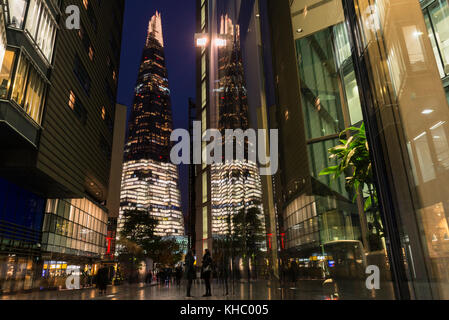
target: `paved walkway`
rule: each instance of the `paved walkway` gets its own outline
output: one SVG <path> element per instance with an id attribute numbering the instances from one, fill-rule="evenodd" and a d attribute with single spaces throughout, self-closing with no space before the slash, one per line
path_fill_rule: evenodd
<path id="1" fill-rule="evenodd" d="M 278 284 L 271 283 L 268 281 L 261 281 L 249 283 L 229 283 L 229 294 L 225 296 L 225 289 L 223 285 L 214 281 L 212 285 L 212 297 L 202 297 L 205 291 L 203 283 L 197 280 L 192 287 L 192 298 L 186 298 L 185 280 L 180 287 L 173 285 L 168 286 L 156 284 L 151 285 L 139 284 L 132 285 L 126 284 L 118 286 L 109 286 L 106 294 L 100 295 L 98 290 L 94 289 L 51 291 L 46 291 L 21 294 L 0 296 L 0 300 L 319 300 L 328 299 L 322 288 L 322 281 L 302 281 L 294 287 L 285 287 L 281 288 Z M 361 296 L 355 294 L 348 299 L 362 299 Z"/>

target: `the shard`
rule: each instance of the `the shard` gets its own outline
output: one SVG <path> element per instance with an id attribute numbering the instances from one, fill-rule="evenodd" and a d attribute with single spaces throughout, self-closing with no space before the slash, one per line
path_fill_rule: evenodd
<path id="1" fill-rule="evenodd" d="M 128 139 L 125 149 L 121 194 L 121 206 L 119 224 L 119 232 L 124 222 L 123 216 L 126 210 L 137 210 L 156 218 L 159 222 L 154 233 L 159 236 L 184 236 L 184 225 L 179 187 L 178 167 L 170 162 L 170 152 L 171 146 L 170 137 L 173 127 L 170 93 L 165 59 L 161 17 L 160 13 L 156 13 L 150 20 L 146 42 L 143 52 L 135 89 L 134 101 L 129 123 Z"/>

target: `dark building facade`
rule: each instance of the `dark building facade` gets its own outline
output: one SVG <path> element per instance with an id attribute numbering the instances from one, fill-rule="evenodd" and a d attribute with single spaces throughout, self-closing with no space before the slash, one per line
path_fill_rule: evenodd
<path id="1" fill-rule="evenodd" d="M 11 292 L 41 287 L 59 287 L 55 280 L 73 272 L 94 271 L 94 266 L 106 252 L 106 241 L 108 214 L 106 206 L 108 195 L 113 138 L 116 96 L 124 6 L 124 1 L 78 1 L 10 0 L 5 2 L 2 20 L 6 29 L 5 50 L 1 73 L 3 85 L 0 112 L 1 147 L 0 173 L 11 192 L 25 196 L 29 199 L 15 202 L 14 198 L 5 198 L 1 205 L 5 217 L 16 213 L 15 230 L 19 233 L 12 238 L 23 237 L 21 226 L 36 231 L 33 255 L 19 255 L 15 248 L 23 245 L 8 239 L 10 248 L 6 255 L 2 255 L 0 280 L 3 292 Z M 66 28 L 66 6 L 75 5 L 80 9 L 81 29 L 70 30 Z M 31 226 L 28 220 L 31 215 L 35 215 L 37 221 Z M 42 198 L 45 206 L 40 212 Z M 7 231 L 4 237 L 12 239 Z M 108 37 L 99 36 L 107 33 Z M 38 220 L 42 226 L 37 227 Z"/>
<path id="2" fill-rule="evenodd" d="M 135 89 L 135 95 L 129 125 L 129 131 L 125 150 L 121 200 L 121 218 L 126 210 L 140 210 L 149 214 L 159 221 L 155 234 L 162 236 L 184 236 L 184 220 L 181 209 L 181 200 L 179 188 L 179 178 L 177 166 L 171 163 L 170 158 L 171 143 L 170 138 L 173 128 L 172 113 L 167 71 L 165 60 L 162 27 L 162 21 L 160 13 L 156 12 L 149 24 L 148 36 L 143 52 L 137 81 Z M 120 219 L 119 228 L 123 225 L 124 221 Z"/>
<path id="3" fill-rule="evenodd" d="M 193 165 L 189 165 L 188 170 L 189 193 L 188 194 L 189 203 L 188 207 L 187 222 L 186 224 L 188 241 L 188 248 L 195 250 L 196 234 L 195 222 L 196 220 L 196 192 L 195 188 L 196 172 L 196 167 Z M 194 127 L 193 125 L 194 121 L 198 121 L 196 111 L 197 111 L 197 107 L 193 99 L 189 98 L 188 104 L 189 126 L 189 131 L 191 139 L 190 146 L 193 151 L 193 139 L 194 133 L 193 131 Z M 190 158 L 191 163 L 193 163 L 193 153 L 191 153 Z"/>

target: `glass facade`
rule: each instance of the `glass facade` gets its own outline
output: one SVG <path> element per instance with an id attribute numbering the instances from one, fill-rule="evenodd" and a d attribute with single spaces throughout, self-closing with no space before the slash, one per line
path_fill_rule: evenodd
<path id="1" fill-rule="evenodd" d="M 328 288 L 327 297 L 342 299 L 448 299 L 449 281 L 446 270 L 449 230 L 447 219 L 447 190 L 445 181 L 448 167 L 449 151 L 447 126 L 449 113 L 448 58 L 449 2 L 445 0 L 407 0 L 401 1 L 379 0 L 279 1 L 234 1 L 224 4 L 219 1 L 198 1 L 199 18 L 198 31 L 203 34 L 209 29 L 209 45 L 198 50 L 198 68 L 202 75 L 197 88 L 210 111 L 208 119 L 211 126 L 220 124 L 220 110 L 212 107 L 223 105 L 219 83 L 221 67 L 220 47 L 240 38 L 242 75 L 251 127 L 279 129 L 280 169 L 273 177 L 262 179 L 263 205 L 266 221 L 267 258 L 273 275 L 282 288 L 296 287 L 296 293 L 288 292 L 287 297 L 300 298 L 301 284 L 307 281 Z M 379 270 L 380 290 L 366 287 L 367 270 L 373 266 Z M 203 205 L 199 217 L 213 228 L 220 225 L 206 219 Z M 239 28 L 233 29 L 232 40 L 223 36 L 223 30 L 232 30 L 236 20 Z M 204 50 L 211 56 L 204 66 Z M 215 25 L 216 10 L 221 20 Z M 226 184 L 217 183 L 217 187 L 224 188 Z"/>
<path id="2" fill-rule="evenodd" d="M 48 199 L 46 207 L 46 212 L 42 232 L 42 236 L 43 250 L 47 252 L 79 256 L 101 258 L 106 252 L 107 241 L 106 243 L 108 217 L 106 210 L 86 199 L 74 199 L 70 200 L 54 199 Z"/>
<path id="3" fill-rule="evenodd" d="M 39 268 L 38 262 L 40 253 L 40 243 L 45 201 L 44 199 L 9 182 L 0 178 L 0 292 L 7 293 L 31 289 L 38 278 Z"/>
<path id="4" fill-rule="evenodd" d="M 47 85 L 45 79 L 40 72 L 37 71 L 25 51 L 19 51 L 7 48 L 1 68 L 0 81 L 0 98 L 6 100 L 10 99 L 23 109 L 37 124 L 41 124 L 42 118 L 43 108 L 45 101 L 45 90 Z"/>
<path id="5" fill-rule="evenodd" d="M 122 176 L 120 216 L 118 224 L 119 232 L 125 222 L 123 218 L 125 211 L 137 210 L 143 214 L 149 214 L 159 222 L 155 229 L 155 234 L 162 237 L 167 236 L 180 236 L 184 235 L 184 230 L 183 217 L 181 209 L 181 198 L 178 186 L 178 172 L 177 165 L 157 161 L 151 160 L 128 161 L 124 163 Z"/>
<path id="6" fill-rule="evenodd" d="M 9 9 L 8 26 L 11 27 L 26 31 L 26 33 L 35 44 L 44 58 L 46 59 L 47 63 L 50 63 L 52 59 L 53 51 L 57 28 L 57 23 L 55 17 L 53 16 L 44 0 L 8 0 Z"/>
<path id="7" fill-rule="evenodd" d="M 441 77 L 449 76 L 449 3 L 446 1 L 422 1 L 423 4 L 427 4 L 424 8 L 424 16 L 429 36 L 437 62 L 437 63 Z"/>
<path id="8" fill-rule="evenodd" d="M 254 160 L 249 157 L 251 147 L 247 141 L 241 144 L 233 143 L 232 147 L 226 145 L 226 130 L 241 130 L 245 136 L 248 129 L 253 128 L 256 120 L 249 112 L 249 105 L 246 70 L 241 39 L 241 27 L 238 23 L 238 15 L 235 11 L 235 2 L 217 0 L 200 2 L 202 19 L 200 27 L 201 34 L 208 38 L 207 45 L 198 49 L 199 68 L 201 77 L 199 85 L 199 93 L 201 97 L 201 118 L 204 138 L 205 129 L 211 128 L 219 131 L 223 139 L 218 146 L 222 149 L 223 163 L 206 163 L 206 156 L 210 150 L 208 142 L 203 141 L 202 178 L 199 182 L 203 189 L 202 212 L 197 208 L 197 226 L 202 226 L 202 230 L 197 230 L 196 249 L 198 253 L 207 248 L 223 258 L 220 266 L 235 271 L 232 275 L 248 277 L 247 273 L 243 271 L 242 266 L 250 264 L 254 275 L 263 270 L 253 266 L 257 263 L 262 265 L 266 248 L 265 238 L 266 234 L 262 192 L 262 185 L 258 167 Z M 239 233 L 243 233 L 236 220 L 239 215 L 245 216 L 249 212 L 255 212 L 256 225 L 260 225 L 260 231 L 257 235 L 256 247 L 251 262 L 241 262 L 249 255 L 237 247 L 231 255 L 231 238 L 236 238 Z M 233 148 L 233 156 L 224 157 L 227 148 Z"/>

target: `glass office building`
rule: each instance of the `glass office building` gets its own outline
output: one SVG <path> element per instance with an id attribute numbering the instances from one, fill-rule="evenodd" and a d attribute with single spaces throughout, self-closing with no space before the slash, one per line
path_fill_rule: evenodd
<path id="1" fill-rule="evenodd" d="M 449 40 L 449 0 L 420 1 L 416 0 L 275 0 L 229 1 L 224 6 L 218 1 L 198 0 L 198 34 L 209 34 L 209 46 L 220 46 L 220 29 L 212 24 L 216 8 L 223 9 L 222 15 L 234 17 L 239 26 L 243 71 L 247 90 L 249 119 L 258 129 L 279 129 L 279 170 L 274 176 L 262 178 L 268 261 L 273 277 L 290 298 L 305 297 L 300 288 L 315 286 L 331 298 L 352 299 L 449 299 L 449 283 L 447 265 L 449 254 L 448 199 L 449 187 L 447 182 L 449 151 L 448 138 L 449 104 L 448 52 Z M 215 90 L 213 79 L 198 77 L 198 93 Z M 372 268 L 379 271 L 380 288 L 367 287 L 366 282 Z M 214 66 L 204 63 L 202 56 L 207 49 L 198 48 L 198 70 L 200 75 Z M 332 174 L 341 163 L 344 168 L 336 177 Z M 201 209 L 197 216 L 206 217 Z M 345 152 L 344 160 L 338 157 Z"/>

